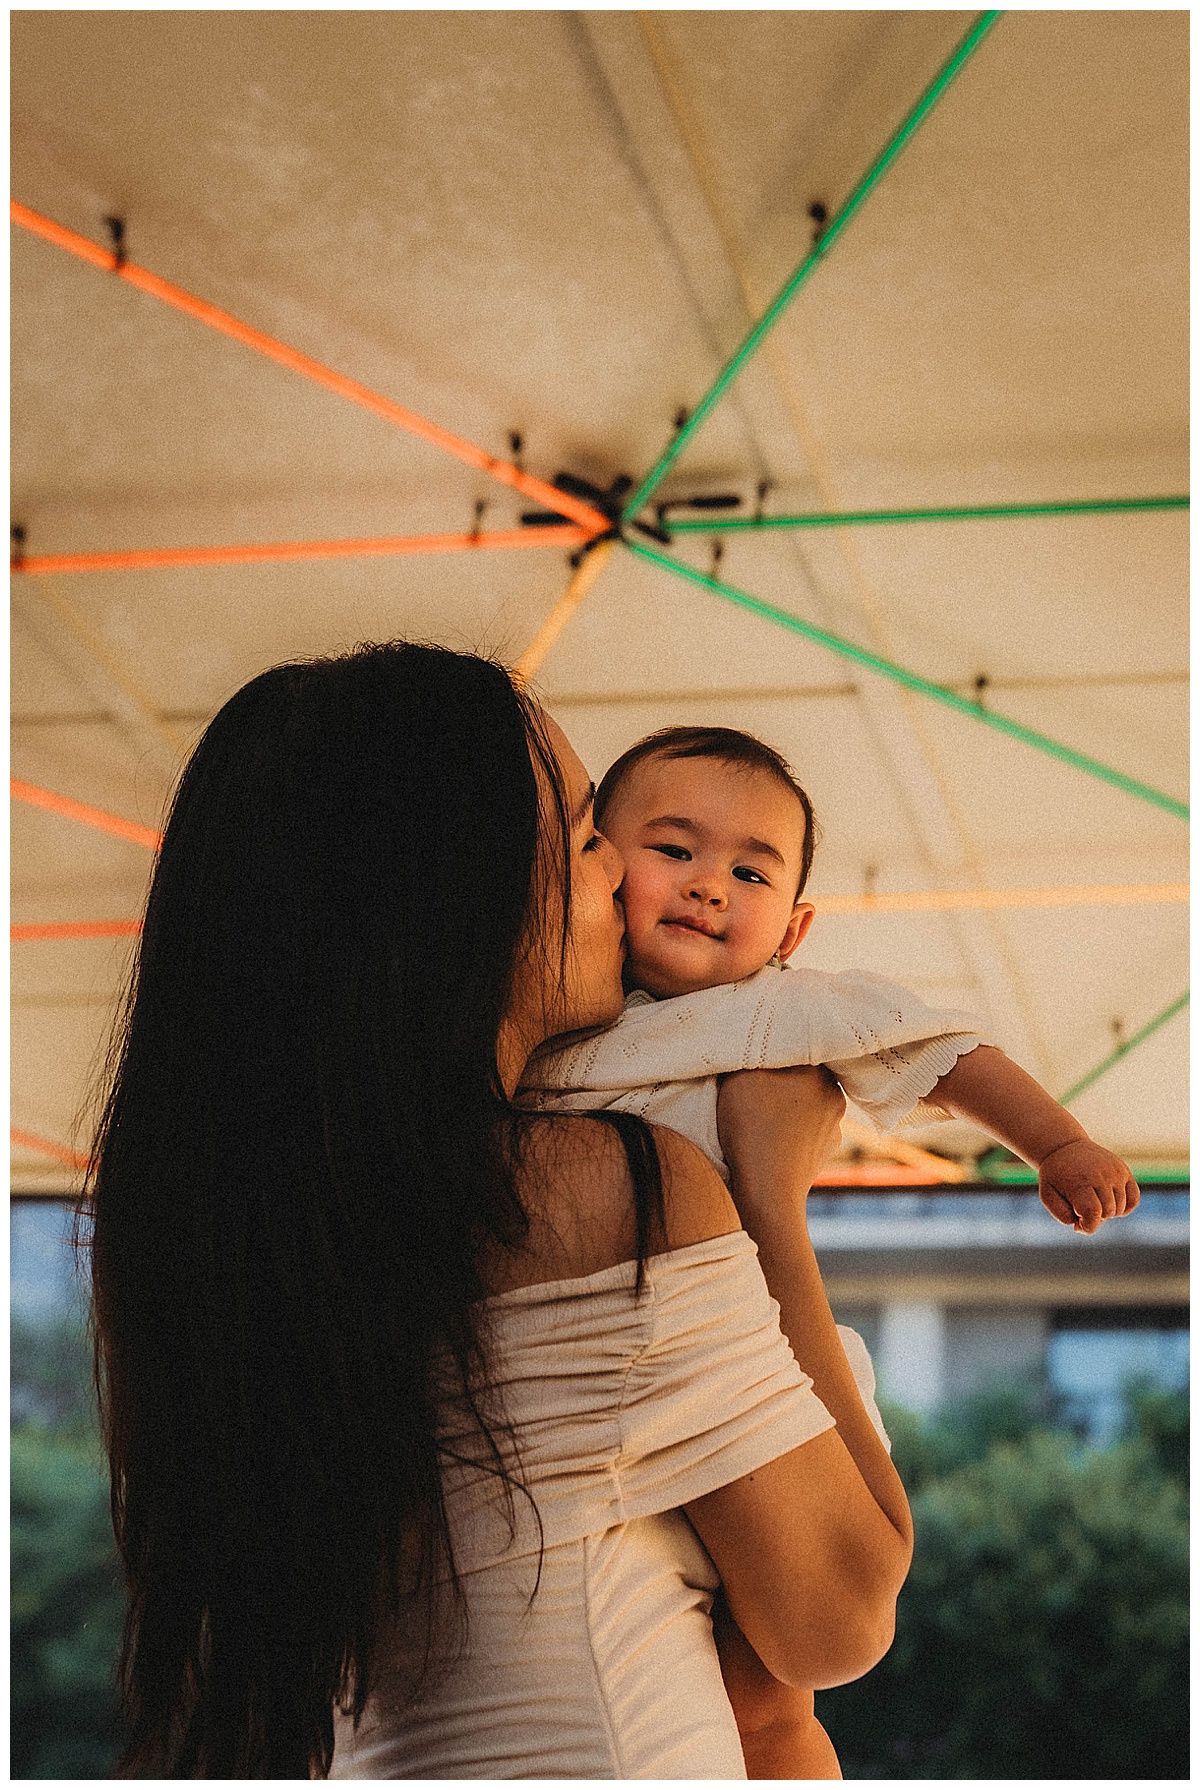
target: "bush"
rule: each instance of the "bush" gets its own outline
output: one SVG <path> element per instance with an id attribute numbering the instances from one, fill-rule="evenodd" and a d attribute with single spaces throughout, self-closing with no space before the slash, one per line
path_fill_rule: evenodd
<path id="1" fill-rule="evenodd" d="M 883 1413 L 892 1444 L 893 1459 L 911 1500 L 928 1483 L 969 1463 L 981 1460 L 1000 1442 L 1020 1443 L 1036 1431 L 1066 1428 L 1057 1399 L 1042 1377 L 1013 1377 L 942 1405 L 935 1423 L 927 1423 L 903 1407 L 886 1404 Z"/>
<path id="2" fill-rule="evenodd" d="M 896 1642 L 885 1660 L 861 1682 L 818 1696 L 818 1713 L 829 1730 L 848 1778 L 1187 1778 L 1187 1511 L 1183 1486 L 1162 1467 L 1178 1453 L 1178 1406 L 1163 1406 L 1156 1396 L 1134 1410 L 1134 1435 L 1104 1453 L 1083 1450 L 1072 1436 L 1039 1428 L 1036 1411 L 976 1401 L 975 1424 L 927 1428 L 892 1411 L 898 1464 L 909 1479 L 917 1542 L 912 1572 L 899 1601 Z M 963 1451 L 976 1456 L 944 1469 L 944 1463 Z M 1017 1433 L 995 1441 L 990 1425 Z"/>
<path id="3" fill-rule="evenodd" d="M 82 1320 L 69 1316 L 54 1323 L 35 1325 L 13 1318 L 10 1333 L 11 1413 L 15 1424 L 35 1423 L 82 1436 L 94 1433 L 95 1421 L 92 1399 L 90 1352 Z"/>
<path id="4" fill-rule="evenodd" d="M 1187 1391 L 1165 1389 L 1146 1384 L 1130 1387 L 1128 1398 L 1129 1431 L 1148 1445 L 1164 1475 L 1177 1481 L 1186 1492 L 1189 1486 L 1190 1403 Z"/>
<path id="5" fill-rule="evenodd" d="M 17 1428 L 12 1438 L 11 1771 L 14 1778 L 95 1778 L 108 1776 L 123 1739 L 113 1676 L 124 1606 L 110 1519 L 107 1471 L 93 1440 L 27 1423 Z"/>
<path id="6" fill-rule="evenodd" d="M 1126 1438 L 1106 1453 L 1083 1450 L 1072 1435 L 1049 1430 L 1056 1413 L 1038 1386 L 1012 1383 L 949 1408 L 932 1426 L 893 1406 L 885 1412 L 896 1460 L 912 1501 L 918 1539 L 913 1569 L 899 1603 L 896 1641 L 888 1657 L 865 1679 L 817 1698 L 847 1778 L 1183 1778 L 1187 1777 L 1186 1512 L 1188 1416 L 1186 1395 L 1142 1387 L 1131 1392 Z M 88 1405 L 85 1352 L 77 1324 L 58 1330 L 17 1330 L 13 1342 L 15 1427 L 12 1450 L 12 1773 L 17 1779 L 107 1777 L 123 1742 L 113 1678 L 124 1601 L 109 1519 L 107 1479 Z"/>

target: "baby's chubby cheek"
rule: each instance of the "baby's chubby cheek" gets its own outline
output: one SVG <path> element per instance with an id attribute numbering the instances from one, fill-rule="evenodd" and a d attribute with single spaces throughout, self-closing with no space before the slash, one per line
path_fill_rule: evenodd
<path id="1" fill-rule="evenodd" d="M 640 903 L 635 892 L 632 899 L 625 906 L 626 928 L 626 957 L 623 979 L 627 987 L 641 987 L 657 993 L 662 972 L 672 961 L 671 942 L 658 923 L 658 912 L 649 910 Z"/>
<path id="2" fill-rule="evenodd" d="M 651 970 L 662 959 L 661 943 L 651 930 L 648 935 L 627 920 L 625 976 L 626 982 L 637 986 L 642 974 Z"/>
<path id="3" fill-rule="evenodd" d="M 657 921 L 665 910 L 665 897 L 654 886 L 653 880 L 637 874 L 632 866 L 627 865 L 626 875 L 617 892 L 617 899 L 623 908 L 631 949 L 636 941 L 646 939 L 652 934 Z"/>

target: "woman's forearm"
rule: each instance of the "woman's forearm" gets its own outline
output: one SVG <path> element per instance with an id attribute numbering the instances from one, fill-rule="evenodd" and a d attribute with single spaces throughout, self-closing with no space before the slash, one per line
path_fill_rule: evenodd
<path id="1" fill-rule="evenodd" d="M 1038 1166 L 1049 1153 L 1063 1144 L 1085 1139 L 1088 1135 L 1079 1122 L 1030 1076 L 996 1047 L 982 1044 L 957 1059 L 955 1066 L 937 1082 L 926 1099 L 979 1126 L 1033 1166 Z"/>

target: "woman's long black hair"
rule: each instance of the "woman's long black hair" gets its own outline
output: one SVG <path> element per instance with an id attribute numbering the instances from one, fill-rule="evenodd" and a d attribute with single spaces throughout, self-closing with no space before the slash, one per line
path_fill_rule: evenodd
<path id="1" fill-rule="evenodd" d="M 529 1225 L 513 1179 L 525 1125 L 501 1086 L 495 1051 L 516 965 L 533 932 L 561 970 L 566 960 L 571 828 L 561 778 L 535 708 L 497 663 L 433 647 L 399 642 L 271 669 L 242 688 L 213 719 L 179 781 L 155 871 L 129 995 L 113 1041 L 111 1082 L 89 1183 L 96 1375 L 112 1477 L 113 1517 L 130 1593 L 119 1672 L 132 1737 L 121 1775 L 286 1778 L 328 1774 L 335 1702 L 360 1714 L 371 1685 L 381 1620 L 432 1621 L 432 1584 L 452 1568 L 428 1371 L 449 1350 L 506 1476 L 510 1468 L 488 1403 L 480 1262 L 489 1245 L 518 1246 Z M 642 1255 L 660 1195 L 653 1146 L 630 1135 Z M 561 838 L 539 844 L 539 778 L 543 772 Z"/>

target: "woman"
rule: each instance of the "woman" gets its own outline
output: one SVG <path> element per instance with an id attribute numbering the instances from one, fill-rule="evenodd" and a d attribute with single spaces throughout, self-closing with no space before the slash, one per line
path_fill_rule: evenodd
<path id="1" fill-rule="evenodd" d="M 885 1651 L 912 1541 L 903 1492 L 857 1396 L 805 1237 L 802 1197 L 835 1132 L 841 1097 L 813 1070 L 729 1078 L 720 1114 L 738 1205 L 700 1154 L 671 1132 L 518 1112 L 512 1099 L 528 1055 L 549 1036 L 610 1022 L 621 1008 L 620 860 L 590 824 L 590 783 L 565 738 L 495 663 L 403 643 L 270 670 L 240 690 L 213 720 L 180 780 L 156 868 L 91 1177 L 94 1334 L 117 1531 L 130 1593 L 120 1672 L 132 1731 L 124 1775 L 227 1777 L 743 1776 L 707 1617 L 718 1574 L 734 1618 L 769 1672 L 795 1683 L 826 1685 L 862 1673 Z M 804 1375 L 781 1338 L 749 1237 L 754 1239 Z"/>

